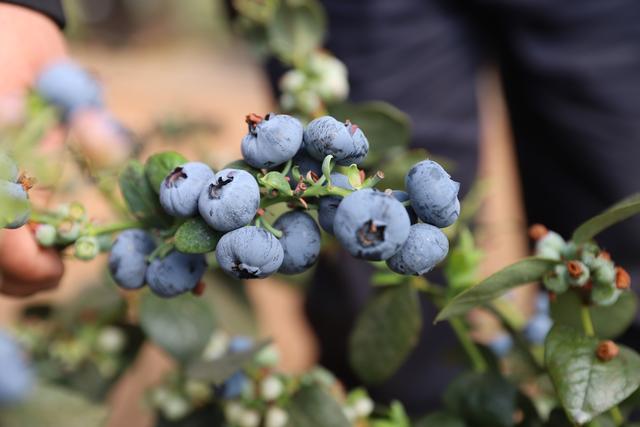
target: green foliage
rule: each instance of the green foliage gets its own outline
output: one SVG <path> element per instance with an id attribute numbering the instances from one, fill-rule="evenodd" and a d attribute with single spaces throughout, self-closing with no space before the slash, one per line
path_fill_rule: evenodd
<path id="1" fill-rule="evenodd" d="M 105 406 L 92 403 L 66 389 L 44 384 L 38 384 L 29 399 L 21 404 L 2 408 L 0 412 L 0 426 L 22 426 L 27 427 L 34 426 L 61 427 L 98 427 L 103 426 L 107 419 L 108 411 Z"/>
<path id="2" fill-rule="evenodd" d="M 274 12 L 270 23 L 267 28 L 267 35 L 270 48 L 282 59 L 294 64 L 302 62 L 311 52 L 320 47 L 324 37 L 326 22 L 326 18 L 324 10 L 319 2 L 315 0 L 280 0 Z"/>
<path id="3" fill-rule="evenodd" d="M 317 385 L 302 386 L 297 393 L 292 397 L 288 408 L 289 412 L 289 421 L 287 427 L 350 427 L 351 423 L 346 418 L 340 406 L 332 396 L 323 388 Z"/>
<path id="4" fill-rule="evenodd" d="M 171 224 L 172 220 L 164 211 L 161 206 L 156 192 L 152 189 L 145 175 L 145 170 L 142 164 L 135 160 L 131 160 L 121 174 L 119 180 L 121 192 L 127 204 L 130 213 L 143 222 L 148 225 L 160 228 L 166 228 Z"/>
<path id="5" fill-rule="evenodd" d="M 638 297 L 632 292 L 624 292 L 620 296 L 616 303 L 610 306 L 589 306 L 588 309 L 590 313 L 596 335 L 601 338 L 614 338 L 621 335 L 633 322 L 638 306 Z M 556 324 L 566 325 L 576 328 L 581 328 L 580 311 L 582 307 L 582 302 L 580 296 L 573 292 L 568 292 L 557 296 L 557 300 L 550 305 L 551 316 Z"/>
<path id="6" fill-rule="evenodd" d="M 147 179 L 153 190 L 157 193 L 159 193 L 161 185 L 166 176 L 178 166 L 188 162 L 188 161 L 182 154 L 172 151 L 167 151 L 154 154 L 148 158 L 145 164 L 145 174 Z"/>
<path id="7" fill-rule="evenodd" d="M 342 121 L 348 120 L 362 128 L 366 135 L 370 145 L 369 153 L 364 164 L 365 168 L 376 165 L 393 157 L 401 155 L 408 147 L 410 142 L 411 124 L 408 115 L 388 103 L 375 101 L 356 104 L 346 102 L 329 106 L 329 114 Z M 403 182 L 404 176 L 408 168 L 403 168 Z M 416 164 L 415 160 L 411 165 Z"/>
<path id="8" fill-rule="evenodd" d="M 584 424 L 621 402 L 633 393 L 640 385 L 640 355 L 626 347 L 620 346 L 620 353 L 610 361 L 601 361 L 596 355 L 596 349 L 599 343 L 599 338 L 586 336 L 574 328 L 563 326 L 555 326 L 548 335 L 545 344 L 545 363 L 559 399 L 567 413 L 575 423 Z"/>
<path id="9" fill-rule="evenodd" d="M 572 240 L 578 244 L 587 242 L 604 230 L 622 221 L 640 213 L 640 194 L 636 194 L 619 202 L 600 214 L 588 220 L 577 228 L 573 233 Z"/>
<path id="10" fill-rule="evenodd" d="M 374 419 L 372 422 L 372 427 L 412 427 L 411 421 L 405 411 L 401 403 L 397 401 L 393 401 L 390 407 L 385 419 Z"/>
<path id="11" fill-rule="evenodd" d="M 443 411 L 439 411 L 432 414 L 418 421 L 414 425 L 414 427 L 467 427 L 464 421 L 456 416 L 449 413 Z"/>
<path id="12" fill-rule="evenodd" d="M 163 299 L 151 293 L 146 293 L 141 297 L 140 310 L 140 324 L 143 330 L 152 341 L 180 362 L 185 363 L 200 355 L 207 344 L 215 327 L 214 318 L 210 308 L 203 300 L 188 294 L 170 299 Z"/>
<path id="13" fill-rule="evenodd" d="M 221 234 L 210 228 L 200 216 L 186 221 L 177 229 L 175 236 L 175 245 L 178 250 L 184 253 L 191 253 L 202 254 L 210 252 L 214 250 L 221 236 Z"/>
<path id="14" fill-rule="evenodd" d="M 359 316 L 349 341 L 349 356 L 351 365 L 360 378 L 367 383 L 373 384 L 382 382 L 392 375 L 400 366 L 417 343 L 422 325 L 422 318 L 418 296 L 415 290 L 407 284 L 384 289 L 370 301 Z"/>
<path id="15" fill-rule="evenodd" d="M 478 271 L 482 257 L 482 251 L 475 246 L 473 235 L 467 227 L 460 230 L 456 244 L 450 251 L 444 268 L 444 272 L 450 291 L 456 294 L 474 285 L 477 281 Z"/>
<path id="16" fill-rule="evenodd" d="M 474 307 L 489 303 L 515 287 L 528 283 L 540 280 L 545 272 L 551 268 L 556 262 L 552 260 L 530 257 L 517 262 L 492 275 L 477 285 L 461 293 L 451 300 L 440 312 L 436 318 L 436 322 L 448 319 L 464 314 Z"/>

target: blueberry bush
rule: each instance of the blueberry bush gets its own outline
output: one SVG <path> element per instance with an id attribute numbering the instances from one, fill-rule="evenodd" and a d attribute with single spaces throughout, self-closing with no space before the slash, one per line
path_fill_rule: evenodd
<path id="1" fill-rule="evenodd" d="M 305 427 L 369 426 L 374 427 L 447 426 L 492 427 L 634 426 L 629 420 L 640 403 L 640 354 L 616 341 L 636 317 L 637 303 L 629 274 L 594 240 L 600 232 L 640 212 L 640 195 L 631 196 L 581 225 L 567 239 L 539 224 L 529 229 L 536 253 L 482 280 L 477 276 L 482 253 L 476 246 L 471 224 L 482 199 L 482 184 L 470 190 L 461 204 L 458 184 L 446 170 L 447 162 L 408 147 L 410 132 L 408 117 L 393 107 L 381 102 L 348 103 L 348 72 L 342 63 L 321 47 L 325 22 L 323 8 L 314 0 L 234 1 L 239 14 L 234 24 L 260 55 L 273 55 L 288 69 L 281 80 L 280 113 L 246 115 L 247 134 L 238 143 L 243 158 L 218 168 L 174 151 L 161 151 L 138 161 L 133 137 L 105 110 L 100 85 L 78 65 L 68 62 L 54 64 L 40 76 L 18 120 L 2 123 L 0 162 L 0 224 L 5 228 L 31 227 L 39 244 L 83 261 L 108 253 L 108 277 L 69 303 L 58 306 L 36 305 L 27 307 L 18 325 L 8 334 L 0 333 L 0 425 L 29 425 L 45 417 L 51 426 L 101 426 L 107 415 L 104 402 L 109 391 L 135 359 L 144 340 L 154 343 L 175 361 L 175 368 L 146 393 L 146 403 L 157 413 L 156 426 Z M 349 339 L 349 360 L 363 387 L 347 391 L 331 373 L 319 366 L 296 376 L 278 370 L 278 354 L 271 342 L 233 333 L 212 303 L 211 288 L 220 287 L 237 292 L 239 280 L 256 280 L 274 275 L 298 285 L 305 280 L 324 251 L 334 251 L 337 245 L 373 267 L 371 285 L 376 290 L 355 323 Z M 468 362 L 468 370 L 453 381 L 443 395 L 441 411 L 409 417 L 400 402 L 374 403 L 366 388 L 386 381 L 403 363 L 416 345 L 422 326 L 421 297 L 440 308 L 435 322 L 448 321 Z M 79 166 L 121 212 L 120 219 L 108 224 L 95 222 L 82 204 L 74 201 L 46 211 L 30 205 L 29 192 L 34 185 L 48 187 L 59 178 L 60 170 L 34 147 L 54 126 L 76 130 L 69 147 Z M 534 282 L 541 284 L 534 315 L 527 320 L 503 297 L 518 286 Z M 501 324 L 501 331 L 484 346 L 472 339 L 470 312 L 488 311 Z M 444 283 L 434 283 L 423 276 L 440 265 Z M 109 152 L 100 151 L 95 138 L 109 140 Z"/>

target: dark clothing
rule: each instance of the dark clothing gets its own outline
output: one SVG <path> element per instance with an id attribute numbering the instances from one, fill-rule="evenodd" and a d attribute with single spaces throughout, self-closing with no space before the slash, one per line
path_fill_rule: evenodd
<path id="1" fill-rule="evenodd" d="M 568 237 L 575 226 L 622 198 L 640 190 L 640 68 L 640 1 L 634 0 L 324 0 L 330 24 L 327 47 L 349 66 L 352 101 L 386 100 L 410 115 L 413 123 L 413 145 L 454 161 L 453 177 L 462 183 L 462 192 L 468 191 L 477 173 L 478 131 L 476 80 L 479 66 L 491 61 L 500 69 L 514 136 L 529 223 L 540 222 Z M 339 254 L 322 259 L 308 294 L 306 311 L 321 343 L 321 364 L 332 370 L 350 387 L 360 385 L 347 363 L 347 342 L 355 317 L 372 293 L 368 280 L 370 270 L 367 264 Z M 463 355 L 446 323 L 432 325 L 436 310 L 423 300 L 424 321 L 420 343 L 394 377 L 384 385 L 370 389 L 377 401 L 402 400 L 412 414 L 421 414 L 439 405 L 443 389 L 460 368 Z M 633 218 L 603 234 L 599 240 L 620 264 L 628 268 L 636 282 L 640 277 L 640 218 Z M 11 1 L 41 10 L 62 26 L 63 20 L 59 1 Z M 271 68 L 274 87 L 278 72 Z"/>
<path id="2" fill-rule="evenodd" d="M 60 28 L 64 28 L 66 22 L 61 2 L 60 0 L 0 0 L 0 3 L 4 3 L 13 4 L 26 7 L 44 14 L 53 20 Z"/>

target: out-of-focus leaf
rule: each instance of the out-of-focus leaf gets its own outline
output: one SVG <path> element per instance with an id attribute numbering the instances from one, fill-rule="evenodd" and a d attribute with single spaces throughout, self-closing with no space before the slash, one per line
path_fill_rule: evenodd
<path id="1" fill-rule="evenodd" d="M 324 389 L 321 386 L 315 385 L 301 387 L 293 396 L 288 407 L 289 417 L 288 427 L 350 427 L 351 423 L 347 420 L 339 403 Z"/>
<path id="2" fill-rule="evenodd" d="M 131 160 L 119 177 L 120 189 L 130 211 L 135 217 L 149 225 L 161 228 L 169 227 L 172 221 L 170 217 L 163 210 L 159 202 L 158 196 L 148 183 L 143 165 L 135 160 Z"/>
<path id="3" fill-rule="evenodd" d="M 300 65 L 311 52 L 321 46 L 324 37 L 326 22 L 325 12 L 321 4 L 316 0 L 281 0 L 278 4 L 272 18 L 267 28 L 268 41 L 273 51 L 284 61 Z"/>
<path id="4" fill-rule="evenodd" d="M 598 234 L 608 228 L 622 221 L 640 213 L 640 194 L 635 194 L 614 205 L 600 214 L 588 220 L 578 227 L 573 234 L 572 239 L 576 244 L 584 243 L 590 240 Z"/>
<path id="5" fill-rule="evenodd" d="M 476 247 L 472 233 L 468 228 L 463 228 L 460 232 L 456 245 L 451 249 L 444 268 L 444 273 L 451 291 L 458 293 L 470 287 L 478 281 L 478 272 L 483 252 Z"/>
<path id="6" fill-rule="evenodd" d="M 145 174 L 150 185 L 155 192 L 159 194 L 160 187 L 166 176 L 178 166 L 188 162 L 188 161 L 182 154 L 172 151 L 165 151 L 167 152 L 156 153 L 148 158 L 145 164 Z"/>
<path id="7" fill-rule="evenodd" d="M 224 355 L 219 358 L 212 360 L 197 360 L 189 364 L 187 371 L 187 375 L 191 378 L 211 382 L 215 384 L 221 384 L 237 372 L 241 370 L 248 364 L 252 362 L 257 354 L 271 343 L 267 340 L 257 344 L 250 349 L 239 353 L 233 353 Z"/>

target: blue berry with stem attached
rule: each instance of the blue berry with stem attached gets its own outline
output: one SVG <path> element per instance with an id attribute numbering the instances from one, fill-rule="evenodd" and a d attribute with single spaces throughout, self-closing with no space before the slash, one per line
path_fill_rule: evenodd
<path id="1" fill-rule="evenodd" d="M 147 258 L 154 250 L 156 246 L 155 242 L 151 235 L 140 229 L 132 229 L 121 232 L 116 239 L 111 248 L 108 265 L 112 277 L 117 285 L 125 289 L 136 289 L 145 285 L 145 277 L 148 265 Z"/>
<path id="2" fill-rule="evenodd" d="M 460 184 L 452 180 L 449 174 L 437 162 L 430 160 L 425 160 L 416 164 L 410 169 L 405 178 L 405 186 L 411 200 L 411 204 L 418 217 L 424 222 L 443 228 L 453 224 L 458 218 L 460 211 L 460 205 L 458 195 Z"/>
<path id="3" fill-rule="evenodd" d="M 263 118 L 254 114 L 248 115 L 247 120 L 249 131 L 242 141 L 241 146 L 242 155 L 246 163 L 256 168 L 270 168 L 286 162 L 293 157 L 301 147 L 303 136 L 303 127 L 299 120 L 289 115 L 269 113 Z"/>
<path id="4" fill-rule="evenodd" d="M 356 125 L 348 121 L 343 123 L 330 116 L 324 116 L 313 120 L 308 124 L 304 132 L 304 143 L 307 150 L 311 156 L 321 161 L 328 155 L 332 155 L 338 165 L 347 166 L 353 164 L 359 164 L 366 158 L 369 148 L 368 140 L 360 128 Z"/>
<path id="5" fill-rule="evenodd" d="M 281 231 L 282 235 L 279 240 L 283 248 L 284 254 L 283 262 L 278 271 L 285 274 L 297 274 L 307 270 L 317 261 L 320 252 L 321 240 L 320 230 L 314 219 L 307 213 L 300 211 L 290 211 L 280 216 L 272 226 Z"/>
<path id="6" fill-rule="evenodd" d="M 224 232 L 229 231 L 245 226 L 253 220 L 260 205 L 260 190 L 257 182 L 251 174 L 243 170 L 237 169 L 224 169 L 217 173 L 203 188 L 200 195 L 198 204 L 200 214 L 206 223 L 216 230 Z"/>
<path id="7" fill-rule="evenodd" d="M 167 298 L 172 297 L 188 292 L 192 291 L 201 280 L 206 268 L 206 264 L 205 257 L 200 254 L 187 254 L 174 250 L 163 258 L 156 258 L 149 264 L 146 274 L 146 281 L 149 287 L 156 295 Z"/>
<path id="8" fill-rule="evenodd" d="M 390 194 L 371 189 L 364 189 L 356 191 L 343 199 L 336 212 L 334 223 L 334 231 L 336 236 L 345 249 L 355 257 L 370 260 L 386 260 L 399 251 L 409 236 L 411 224 L 406 210 L 402 204 Z"/>
<path id="9" fill-rule="evenodd" d="M 284 259 L 284 250 L 278 239 L 271 233 L 265 229 L 254 226 L 247 226 L 229 232 L 222 236 L 216 248 L 216 258 L 222 270 L 230 276 L 240 279 L 256 279 L 266 277 L 278 271 Z"/>
<path id="10" fill-rule="evenodd" d="M 409 275 L 422 275 L 430 271 L 446 257 L 449 249 L 449 242 L 445 234 L 438 228 L 429 224 L 413 224 L 410 229 L 409 235 L 399 251 L 397 252 L 387 260 L 387 264 L 390 269 L 400 274 Z"/>
<path id="11" fill-rule="evenodd" d="M 344 198 L 340 196 L 326 196 L 320 198 L 318 204 L 318 220 L 323 230 L 330 234 L 334 234 L 333 230 L 333 226 L 336 212 L 341 201 Z M 336 172 L 330 174 L 330 176 L 333 186 L 339 187 L 344 189 L 353 190 L 351 185 L 347 176 Z"/>
<path id="12" fill-rule="evenodd" d="M 184 218 L 194 216 L 198 211 L 198 201 L 203 188 L 213 178 L 214 174 L 210 167 L 204 163 L 196 162 L 190 162 L 177 167 L 167 175 L 160 187 L 159 197 L 161 206 L 169 215 Z"/>

